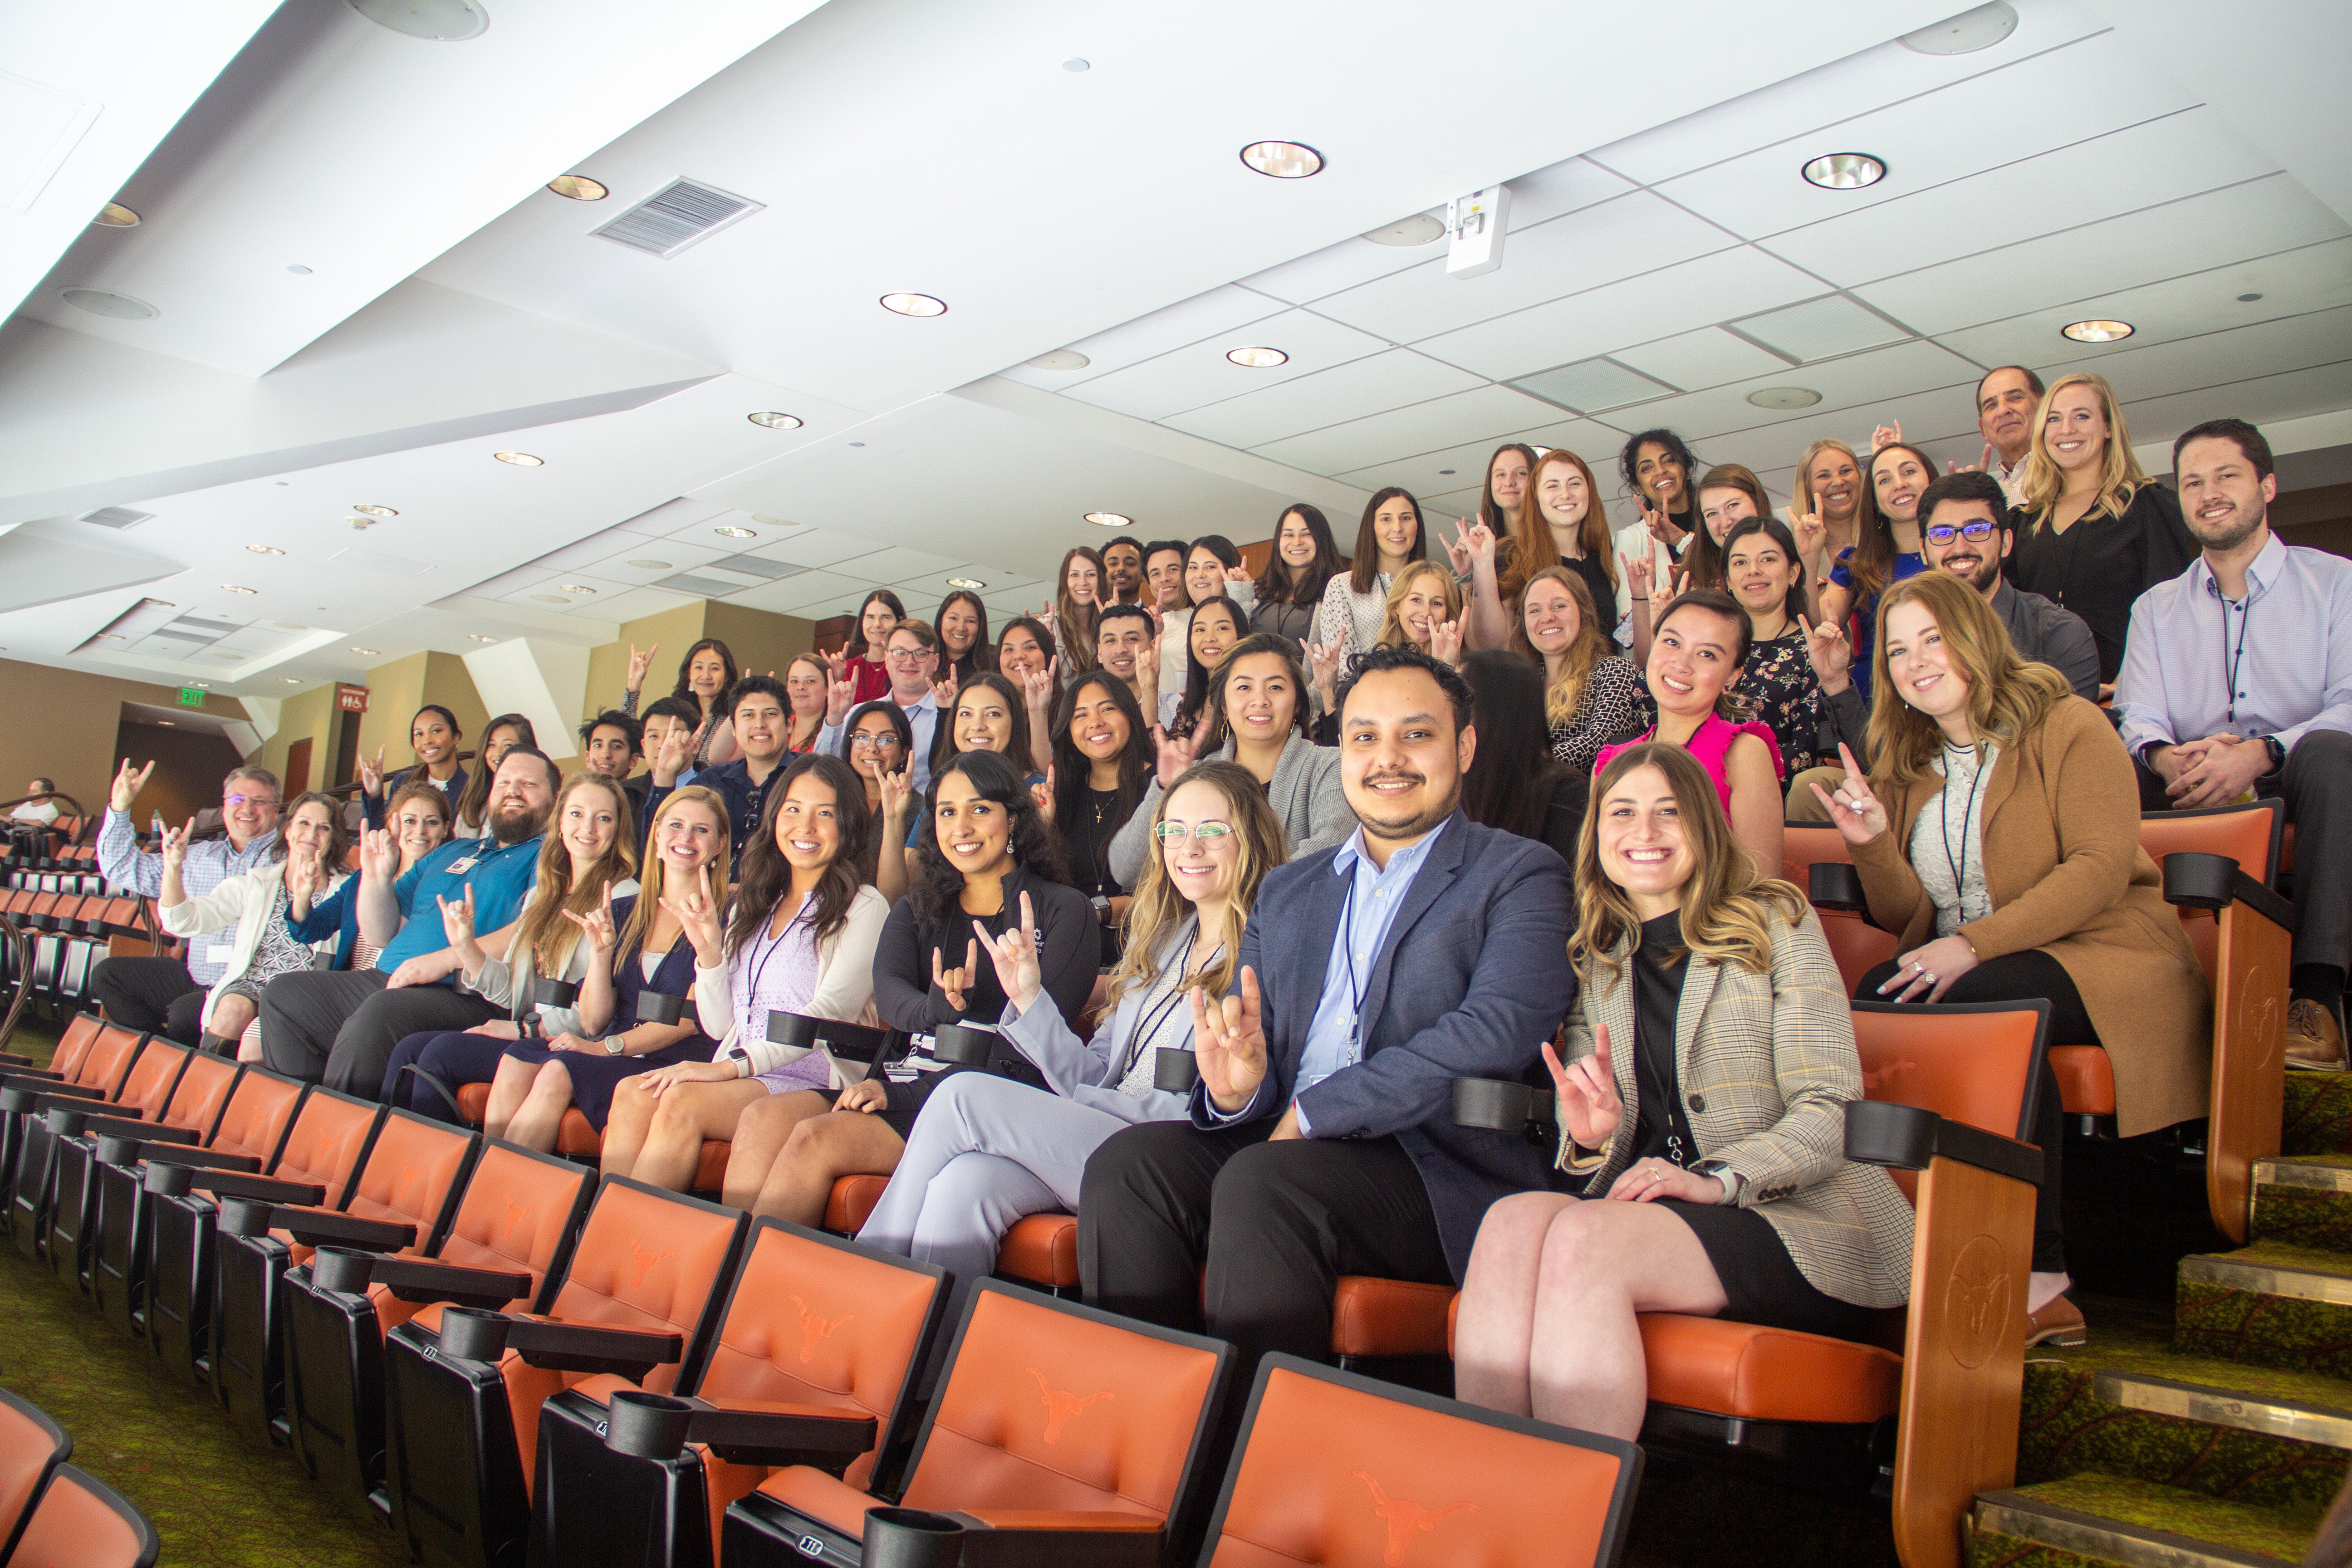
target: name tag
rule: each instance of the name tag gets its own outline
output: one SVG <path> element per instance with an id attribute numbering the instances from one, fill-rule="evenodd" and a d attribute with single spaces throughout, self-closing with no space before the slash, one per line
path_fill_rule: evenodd
<path id="1" fill-rule="evenodd" d="M 450 864 L 446 868 L 447 873 L 454 875 L 464 875 L 475 868 L 478 862 L 478 858 L 469 856 Z"/>
<path id="2" fill-rule="evenodd" d="M 233 960 L 235 952 L 235 942 L 206 944 L 205 951 L 205 962 L 210 964 L 226 965 Z"/>

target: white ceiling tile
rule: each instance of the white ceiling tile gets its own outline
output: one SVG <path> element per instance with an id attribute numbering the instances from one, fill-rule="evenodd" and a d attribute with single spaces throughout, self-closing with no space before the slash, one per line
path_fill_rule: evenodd
<path id="1" fill-rule="evenodd" d="M 2105 33 L 1796 137 L 1754 150 L 1663 184 L 1660 193 L 1741 236 L 1758 237 L 1843 215 L 2189 107 L 2199 100 L 2167 79 L 2153 76 L 2116 34 Z M 1824 190 L 1802 180 L 1800 170 L 1809 159 L 1838 151 L 1863 152 L 1881 159 L 1888 172 L 1879 183 L 1858 190 Z"/>
<path id="2" fill-rule="evenodd" d="M 1843 296 L 1833 295 L 1738 321 L 1739 331 L 1804 364 L 1898 341 L 1907 336 L 1904 330 Z"/>
<path id="3" fill-rule="evenodd" d="M 1748 376 L 1767 374 L 1786 367 L 1776 355 L 1719 328 L 1708 327 L 1614 352 L 1610 357 L 1681 390 L 1696 390 Z"/>
<path id="4" fill-rule="evenodd" d="M 1498 379 L 1514 377 L 1622 348 L 1628 337 L 1654 340 L 1660 331 L 1677 332 L 1821 293 L 1820 280 L 1756 249 L 1741 246 L 1457 331 L 1416 345 L 1421 352 Z"/>
<path id="5" fill-rule="evenodd" d="M 1381 413 L 1259 447 L 1256 455 L 1316 473 L 1333 474 L 1359 468 L 1389 457 L 1425 452 L 1480 440 L 1539 424 L 1550 411 L 1539 401 L 1503 387 L 1487 386 Z"/>
<path id="6" fill-rule="evenodd" d="M 787 537 L 765 539 L 756 543 L 745 542 L 745 552 L 800 567 L 823 567 L 873 552 L 875 541 L 834 531 L 812 528 L 798 530 Z"/>
<path id="7" fill-rule="evenodd" d="M 1745 153 L 1768 141 L 1776 142 L 1974 77 L 2105 29 L 2109 24 L 2073 0 L 2037 0 L 2019 6 L 2020 23 L 2008 38 L 1984 50 L 1963 56 L 1927 56 L 1889 41 L 1613 143 L 1589 153 L 1593 162 L 1645 184 L 1654 184 Z"/>
<path id="8" fill-rule="evenodd" d="M 715 519 L 728 509 L 721 503 L 680 497 L 625 520 L 614 526 L 626 531 L 654 536 L 680 532 Z"/>
<path id="9" fill-rule="evenodd" d="M 1448 277 L 1442 255 L 1408 271 L 1383 278 L 1318 301 L 1318 311 L 1400 342 L 1411 342 L 1723 248 L 1732 242 L 1722 231 L 1648 193 L 1637 192 L 1508 235 L 1500 269 L 1471 279 Z"/>
<path id="10" fill-rule="evenodd" d="M 1765 248 L 1844 286 L 1937 263 L 1958 252 L 1986 249 L 2147 207 L 2272 173 L 2277 167 L 2209 109 L 2200 106 L 1782 234 L 1767 240 Z"/>
<path id="11" fill-rule="evenodd" d="M 2352 229 L 2289 176 L 2280 174 L 1855 288 L 1854 294 L 1923 333 L 1939 335 L 2064 300 L 2081 300 L 2243 259 L 2249 252 L 2285 250 L 2344 236 Z"/>
<path id="12" fill-rule="evenodd" d="M 1979 370 L 1974 366 L 1932 343 L 1915 341 L 1855 355 L 1647 404 L 1604 422 L 1620 428 L 1635 417 L 1643 425 L 1675 427 L 1696 444 L 1710 437 L 1791 419 L 1831 416 L 1844 409 L 1868 409 L 1883 400 L 1925 388 L 1958 385 L 1956 406 L 1965 414 Z M 1746 401 L 1748 394 L 1765 386 L 1791 384 L 1809 387 L 1822 394 L 1822 403 L 1801 412 L 1760 409 Z M 1871 426 L 1865 416 L 1861 426 L 1865 441 Z M 1847 416 L 1840 423 L 1851 426 L 1855 417 Z"/>
<path id="13" fill-rule="evenodd" d="M 1303 304 L 1444 255 L 1447 246 L 1443 237 L 1418 247 L 1391 247 L 1353 237 L 1238 281 L 1246 288 L 1284 301 Z M 1429 214 L 1444 221 L 1442 205 Z"/>
<path id="14" fill-rule="evenodd" d="M 597 603 L 592 607 L 596 616 L 610 621 L 628 621 L 681 607 L 697 602 L 692 596 L 654 587 L 637 587 Z"/>
<path id="15" fill-rule="evenodd" d="M 2352 405 L 2352 361 L 2261 376 L 2225 385 L 2213 386 L 2126 405 L 2124 412 L 2135 444 L 2168 443 L 2183 430 L 2210 417 L 2236 416 L 2259 425 L 2341 410 Z"/>
<path id="16" fill-rule="evenodd" d="M 1155 420 L 1286 382 L 1389 349 L 1388 342 L 1304 310 L 1290 310 L 1072 387 L 1066 395 L 1139 418 Z M 1234 364 L 1225 357 L 1231 350 L 1244 346 L 1270 346 L 1291 356 L 1284 364 L 1269 369 L 1250 369 Z"/>
<path id="17" fill-rule="evenodd" d="M 1089 365 L 1076 374 L 1048 372 L 1030 378 L 1031 384 L 1058 390 L 1271 315 L 1282 310 L 1282 301 L 1242 287 L 1228 284 L 1152 312 L 1067 346 L 1088 356 Z"/>
<path id="18" fill-rule="evenodd" d="M 1036 595 L 1029 591 L 1042 586 L 1041 581 L 997 566 L 967 563 L 943 572 L 918 575 L 898 581 L 891 585 L 908 604 L 910 612 L 928 620 L 935 616 L 939 603 L 954 590 L 946 580 L 952 577 L 982 582 L 986 585 L 978 591 L 984 602 L 1001 605 L 1035 605 Z M 991 617 L 992 626 L 1008 613 L 1001 610 Z"/>
<path id="19" fill-rule="evenodd" d="M 1580 454 L 1599 471 L 1612 464 L 1622 437 L 1615 431 L 1591 422 L 1566 416 L 1555 423 L 1483 437 L 1474 441 L 1405 457 L 1397 457 L 1334 477 L 1369 491 L 1391 485 L 1402 486 L 1419 497 L 1433 497 L 1468 486 L 1473 509 L 1483 491 L 1485 468 L 1496 448 L 1509 441 L 1543 448 L 1564 447 Z"/>
<path id="20" fill-rule="evenodd" d="M 2200 334 L 2352 303 L 2352 237 L 2240 262 L 1943 335 L 1938 342 L 1983 364 L 2021 363 L 2037 368 L 2077 362 Z M 2110 344 L 2079 343 L 2061 336 L 2064 325 L 2084 319 L 2122 320 L 2137 328 L 2133 337 Z M 2262 296 L 2255 300 L 2240 300 L 2247 292 Z"/>
<path id="21" fill-rule="evenodd" d="M 895 546 L 825 563 L 834 571 L 882 584 L 890 584 L 935 573 L 944 573 L 961 563 L 956 559 L 903 546 Z"/>
<path id="22" fill-rule="evenodd" d="M 1578 413 L 1598 413 L 1667 395 L 1682 390 L 1630 369 L 1608 358 L 1595 358 L 1518 379 L 1510 384 L 1517 388 Z"/>
<path id="23" fill-rule="evenodd" d="M 1169 426 L 1230 446 L 1245 447 L 1476 386 L 1480 378 L 1409 351 L 1400 349 L 1234 397 L 1164 420 Z"/>
<path id="24" fill-rule="evenodd" d="M 1588 207 L 1627 193 L 1634 187 L 1623 177 L 1580 157 L 1569 159 L 1506 182 L 1511 192 L 1507 233 L 1513 234 L 1563 215 Z"/>
<path id="25" fill-rule="evenodd" d="M 656 542 L 607 533 L 594 541 L 605 552 L 591 563 L 599 576 L 618 582 L 646 584 L 677 571 L 688 570 L 737 552 L 720 546 L 732 542 L 713 538 L 711 545 L 677 536 Z M 638 562 L 661 563 L 656 565 L 637 565 Z"/>
<path id="26" fill-rule="evenodd" d="M 856 577 L 831 572 L 811 571 L 730 595 L 727 602 L 779 614 L 803 614 L 808 605 L 834 601 L 846 595 L 861 596 L 877 584 Z"/>
<path id="27" fill-rule="evenodd" d="M 2306 315 L 2245 326 L 2104 356 L 2095 366 L 2127 404 L 2202 387 L 2227 385 L 2254 377 L 2352 360 L 2352 305 Z"/>
<path id="28" fill-rule="evenodd" d="M 1873 398 L 1864 405 L 1837 409 L 1810 409 L 1780 416 L 1743 429 L 1692 439 L 1703 466 L 1737 461 L 1759 473 L 1783 471 L 1780 493 L 1787 493 L 1786 475 L 1807 445 L 1822 437 L 1843 440 L 1859 452 L 1866 448 L 1873 429 L 1881 423 L 1900 422 L 1907 437 L 1936 456 L 1976 462 L 1981 450 L 1969 405 L 1970 383 L 1958 386 Z M 1908 353 L 1909 347 L 1885 353 Z"/>

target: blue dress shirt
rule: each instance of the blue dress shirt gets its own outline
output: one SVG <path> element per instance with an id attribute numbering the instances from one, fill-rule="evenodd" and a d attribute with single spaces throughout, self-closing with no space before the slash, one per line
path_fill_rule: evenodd
<path id="1" fill-rule="evenodd" d="M 912 747 L 908 763 L 911 789 L 919 798 L 927 795 L 930 784 L 932 746 L 941 715 L 935 694 L 927 689 L 916 704 L 899 706 L 911 729 Z M 814 750 L 849 761 L 845 742 L 845 725 L 827 725 L 820 731 Z"/>

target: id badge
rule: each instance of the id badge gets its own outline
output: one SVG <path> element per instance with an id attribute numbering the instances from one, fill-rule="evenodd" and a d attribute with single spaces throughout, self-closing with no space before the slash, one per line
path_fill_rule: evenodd
<path id="1" fill-rule="evenodd" d="M 235 951 L 235 942 L 207 944 L 205 949 L 205 962 L 209 964 L 225 966 L 233 961 Z"/>
<path id="2" fill-rule="evenodd" d="M 446 869 L 451 875 L 462 876 L 475 868 L 478 863 L 478 857 L 467 856 L 449 865 Z"/>

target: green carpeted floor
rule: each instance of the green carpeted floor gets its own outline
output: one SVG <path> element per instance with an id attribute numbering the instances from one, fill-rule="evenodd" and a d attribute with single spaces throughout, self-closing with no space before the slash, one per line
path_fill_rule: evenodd
<path id="1" fill-rule="evenodd" d="M 388 1529 L 349 1510 L 310 1481 L 287 1450 L 257 1451 L 236 1436 L 208 1394 L 168 1375 L 152 1357 L 106 1323 L 90 1306 L 5 1243 L 0 1243 L 0 1384 L 45 1408 L 75 1438 L 74 1462 L 121 1490 L 148 1514 L 161 1535 L 163 1568 L 377 1568 L 407 1562 Z M 38 1023 L 27 1019 L 7 1047 L 45 1063 L 55 1041 Z"/>

